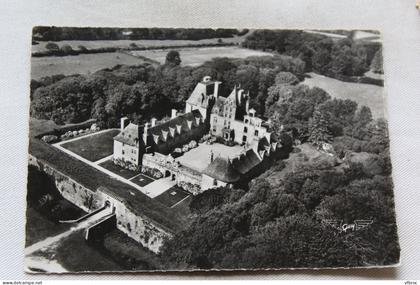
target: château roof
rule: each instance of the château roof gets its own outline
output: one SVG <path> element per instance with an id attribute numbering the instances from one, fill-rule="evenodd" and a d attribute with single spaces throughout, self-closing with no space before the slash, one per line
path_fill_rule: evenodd
<path id="1" fill-rule="evenodd" d="M 163 142 L 167 140 L 173 138 L 171 134 L 171 129 L 174 130 L 174 134 L 175 136 L 179 135 L 190 130 L 189 123 L 191 121 L 191 127 L 198 127 L 197 120 L 198 118 L 202 124 L 202 116 L 199 110 L 192 110 L 191 112 L 180 115 L 168 121 L 150 128 L 149 127 L 148 133 L 151 138 L 147 141 L 154 141 L 153 136 L 158 136 L 159 142 Z M 177 126 L 181 126 L 181 134 L 178 133 Z M 167 132 L 167 138 L 164 137 Z"/>
<path id="2" fill-rule="evenodd" d="M 233 167 L 240 173 L 242 174 L 246 174 L 247 173 L 259 164 L 261 161 L 258 156 L 254 151 L 253 149 L 249 149 L 238 157 L 233 159 L 232 162 Z"/>
<path id="3" fill-rule="evenodd" d="M 215 83 L 221 83 L 217 81 L 208 80 L 206 81 L 202 81 L 197 84 L 195 88 L 186 102 L 192 105 L 207 108 L 208 104 L 208 96 L 213 95 L 214 95 L 215 91 Z"/>
<path id="4" fill-rule="evenodd" d="M 117 136 L 113 137 L 115 138 L 113 139 L 123 143 L 134 146 L 138 146 L 138 145 L 141 141 L 141 135 L 139 130 L 139 126 L 130 122 L 128 126 L 124 128 L 124 130 L 120 132 Z"/>
<path id="5" fill-rule="evenodd" d="M 217 157 L 210 163 L 204 171 L 204 175 L 205 174 L 215 179 L 228 183 L 232 183 L 236 182 L 240 179 L 240 175 L 234 168 L 232 164 L 229 160 L 219 157 Z"/>

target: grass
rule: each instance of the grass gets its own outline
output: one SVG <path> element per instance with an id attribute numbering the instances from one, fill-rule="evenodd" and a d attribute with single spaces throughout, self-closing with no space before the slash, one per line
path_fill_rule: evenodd
<path id="1" fill-rule="evenodd" d="M 40 213 L 35 209 L 29 205 L 28 206 L 26 212 L 26 224 L 25 247 L 26 247 L 36 243 L 48 237 L 57 235 L 69 229 L 71 225 L 69 224 L 62 224 L 54 222 L 49 219 Z"/>
<path id="2" fill-rule="evenodd" d="M 149 184 L 155 180 L 149 177 L 142 174 L 139 174 L 139 175 L 132 179 L 130 181 L 142 187 L 143 187 Z"/>
<path id="3" fill-rule="evenodd" d="M 108 53 L 86 54 L 71 56 L 57 57 L 53 56 L 49 57 L 31 57 L 31 79 L 39 79 L 46 76 L 50 76 L 58 74 L 70 75 L 73 74 L 88 74 L 106 68 L 111 68 L 119 64 L 132 65 L 136 65 L 144 63 L 144 60 L 124 53 L 114 53 Z"/>
<path id="4" fill-rule="evenodd" d="M 57 247 L 55 257 L 58 263 L 68 270 L 75 272 L 98 271 L 121 271 L 126 269 L 107 255 L 108 254 L 99 248 L 89 245 L 84 238 L 84 230 L 80 230 L 63 239 Z"/>
<path id="5" fill-rule="evenodd" d="M 161 260 L 152 252 L 142 246 L 137 242 L 130 238 L 119 230 L 116 229 L 104 235 L 103 246 L 109 256 L 119 264 L 127 270 L 154 270 L 159 269 L 162 265 Z"/>
<path id="6" fill-rule="evenodd" d="M 271 53 L 231 46 L 232 47 L 215 47 L 193 48 L 186 48 L 176 49 L 180 52 L 180 56 L 182 61 L 181 65 L 198 66 L 211 59 L 217 57 L 244 58 L 251 56 L 255 56 L 272 55 Z M 132 51 L 130 53 L 136 56 L 141 56 L 146 57 L 164 64 L 168 50 L 160 50 Z"/>
<path id="7" fill-rule="evenodd" d="M 323 89 L 331 95 L 331 97 L 339 99 L 349 99 L 357 102 L 359 106 L 368 106 L 371 110 L 374 118 L 387 118 L 386 109 L 386 102 L 384 88 L 376 85 L 357 83 L 344 82 L 339 80 L 324 76 L 313 73 L 309 73 L 310 77 L 305 79 L 303 83 L 312 87 L 316 86 Z"/>
<path id="8" fill-rule="evenodd" d="M 112 129 L 106 132 L 99 133 L 88 136 L 82 137 L 80 139 L 68 142 L 61 145 L 62 147 L 67 149 L 80 156 L 93 162 L 113 154 L 113 138 L 121 131 Z"/>
<path id="9" fill-rule="evenodd" d="M 98 165 L 124 178 L 129 179 L 133 177 L 139 173 L 121 167 L 113 163 L 114 162 L 110 159 L 103 162 Z"/>
<path id="10" fill-rule="evenodd" d="M 174 186 L 158 196 L 154 198 L 161 203 L 169 207 L 171 207 L 177 203 L 181 201 L 191 194 L 189 194 L 189 193 L 176 186 Z"/>

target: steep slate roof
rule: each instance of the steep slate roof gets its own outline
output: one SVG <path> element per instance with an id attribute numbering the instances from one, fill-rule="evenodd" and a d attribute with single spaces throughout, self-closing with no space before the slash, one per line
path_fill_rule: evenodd
<path id="1" fill-rule="evenodd" d="M 116 136 L 113 139 L 123 143 L 134 146 L 138 146 L 138 143 L 142 142 L 141 141 L 141 135 L 139 132 L 139 126 L 130 122 L 128 126 L 121 132 Z"/>
<path id="2" fill-rule="evenodd" d="M 200 119 L 200 123 L 202 123 L 202 116 L 199 110 L 194 110 L 190 112 L 179 116 L 164 123 L 157 125 L 148 129 L 148 145 L 151 142 L 155 143 L 152 135 L 159 136 L 159 142 L 164 141 L 164 135 L 161 131 L 168 132 L 167 136 L 167 140 L 172 139 L 169 128 L 175 129 L 175 136 L 181 135 L 185 132 L 189 132 L 188 121 L 192 121 L 191 127 L 197 127 L 197 118 Z M 181 125 L 181 134 L 178 134 L 177 129 L 177 125 Z"/>
<path id="3" fill-rule="evenodd" d="M 212 163 L 210 163 L 204 171 L 204 174 L 223 182 L 230 183 L 236 182 L 240 179 L 240 175 L 234 168 L 231 162 L 223 158 L 219 157 L 218 157 L 214 159 Z"/>
<path id="4" fill-rule="evenodd" d="M 207 86 L 215 83 L 215 81 L 209 81 L 207 82 L 199 82 L 196 86 L 195 88 L 186 102 L 193 105 L 202 107 L 207 108 L 208 104 L 208 96 L 214 94 L 207 94 Z"/>
<path id="5" fill-rule="evenodd" d="M 243 175 L 247 173 L 259 164 L 261 161 L 256 153 L 252 149 L 248 149 L 245 154 L 241 154 L 238 158 L 235 158 L 232 160 L 232 164 L 235 169 L 236 170 Z"/>

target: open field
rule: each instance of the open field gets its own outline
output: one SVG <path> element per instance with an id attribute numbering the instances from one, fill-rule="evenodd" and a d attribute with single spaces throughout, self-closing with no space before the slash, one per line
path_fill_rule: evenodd
<path id="1" fill-rule="evenodd" d="M 179 51 L 181 59 L 182 60 L 181 65 L 196 66 L 200 65 L 207 61 L 211 60 L 213 58 L 218 57 L 245 58 L 251 56 L 257 56 L 272 55 L 271 53 L 248 49 L 235 46 L 228 47 L 214 47 L 192 48 L 186 48 L 176 49 Z M 141 56 L 146 57 L 164 64 L 168 50 L 161 49 L 159 50 L 130 51 L 130 53 L 135 56 Z"/>
<path id="2" fill-rule="evenodd" d="M 87 74 L 92 73 L 101 69 L 115 67 L 113 66 L 121 64 L 130 65 L 136 65 L 144 63 L 142 59 L 128 55 L 129 54 L 114 52 L 116 53 L 79 54 L 81 55 L 58 57 L 60 56 L 40 57 L 31 57 L 31 79 L 39 79 L 46 76 L 50 76 L 58 74 L 70 75 L 73 74 Z"/>
<path id="3" fill-rule="evenodd" d="M 386 109 L 386 98 L 384 88 L 376 85 L 344 82 L 336 79 L 313 73 L 309 73 L 310 77 L 305 79 L 302 83 L 312 87 L 318 87 L 323 89 L 330 94 L 333 98 L 344 99 L 349 99 L 358 103 L 359 107 L 364 105 L 369 107 L 371 110 L 374 118 L 387 118 Z"/>
<path id="4" fill-rule="evenodd" d="M 197 147 L 185 153 L 181 156 L 175 159 L 183 165 L 184 165 L 197 171 L 202 172 L 208 165 L 210 163 L 211 151 L 213 152 L 215 159 L 219 156 L 223 158 L 233 158 L 239 155 L 243 151 L 243 147 L 237 145 L 233 146 L 228 146 L 221 144 L 217 143 L 211 144 L 202 143 Z"/>
<path id="5" fill-rule="evenodd" d="M 79 139 L 62 144 L 61 146 L 84 158 L 89 160 L 93 162 L 105 157 L 113 154 L 113 137 L 117 135 L 120 131 L 115 129 L 104 132 L 83 137 Z"/>

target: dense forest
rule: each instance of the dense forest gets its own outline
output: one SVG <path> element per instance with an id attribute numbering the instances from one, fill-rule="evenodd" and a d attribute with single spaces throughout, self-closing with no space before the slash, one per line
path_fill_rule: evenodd
<path id="1" fill-rule="evenodd" d="M 242 35 L 248 33 L 247 29 L 240 31 L 236 29 L 216 29 L 204 28 L 200 29 L 172 28 L 100 28 L 62 27 L 54 27 L 38 26 L 33 28 L 33 41 L 51 41 L 74 40 L 150 40 L 197 40 L 215 38 L 223 38 L 232 37 L 235 35 Z"/>
<path id="2" fill-rule="evenodd" d="M 308 33 L 304 31 L 292 30 L 256 30 L 246 38 L 242 45 L 247 48 L 274 51 L 278 53 L 300 58 L 305 62 L 305 71 L 310 71 L 340 79 L 341 78 L 351 76 L 363 76 L 364 73 L 369 70 L 373 59 L 380 48 L 381 44 L 377 42 L 359 41 L 353 40 L 350 33 L 347 38 L 336 40 L 326 36 L 319 34 Z"/>

